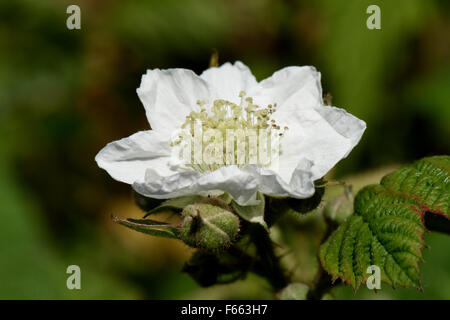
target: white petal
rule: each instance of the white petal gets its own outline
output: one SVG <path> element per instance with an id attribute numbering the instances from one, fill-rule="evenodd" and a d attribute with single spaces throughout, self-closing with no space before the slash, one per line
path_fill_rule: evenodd
<path id="1" fill-rule="evenodd" d="M 320 83 L 320 74 L 312 67 L 286 67 L 258 84 L 249 69 L 239 61 L 232 65 L 227 63 L 217 68 L 208 69 L 200 77 L 191 71 L 183 69 L 151 70 L 143 76 L 141 86 L 136 90 L 145 107 L 149 123 L 155 130 L 140 132 L 124 139 L 110 143 L 96 155 L 97 164 L 106 170 L 114 179 L 132 184 L 136 191 L 148 197 L 163 199 L 195 194 L 205 195 L 227 192 L 241 205 L 252 205 L 257 191 L 276 196 L 287 196 L 301 199 L 311 197 L 314 192 L 314 181 L 324 175 L 358 143 L 366 127 L 365 123 L 343 110 L 333 107 L 322 106 L 322 91 Z M 201 99 L 210 104 L 212 99 L 225 99 L 236 103 L 240 102 L 239 93 L 244 90 L 260 106 L 277 103 L 277 110 L 272 116 L 281 127 L 290 127 L 281 141 L 282 152 L 278 168 L 267 168 L 260 165 L 247 165 L 242 168 L 233 165 L 220 168 L 213 172 L 202 173 L 189 169 L 183 172 L 171 170 L 172 150 L 169 144 L 171 137 L 179 128 L 189 113 L 200 109 L 196 102 Z"/>
<path id="2" fill-rule="evenodd" d="M 156 69 L 152 70 L 148 70 L 147 74 L 143 75 L 140 86 L 137 90 L 138 95 L 142 102 L 145 108 L 147 117 L 152 129 L 171 134 L 174 130 L 178 129 L 185 120 L 185 117 L 192 111 L 199 111 L 200 107 L 196 104 L 198 100 L 209 101 L 210 95 L 208 84 L 191 70 L 183 69 L 171 69 L 163 70 Z"/>
<path id="3" fill-rule="evenodd" d="M 345 155 L 344 157 L 348 155 L 352 148 L 357 145 L 361 138 L 366 128 L 366 123 L 344 110 L 336 107 L 328 106 L 321 106 L 316 109 L 324 118 L 338 133 L 346 138 L 350 139 L 351 147 Z"/>
<path id="4" fill-rule="evenodd" d="M 235 165 L 222 167 L 215 171 L 211 172 L 202 173 L 195 171 L 188 171 L 179 173 L 166 177 L 161 176 L 155 170 L 149 169 L 147 173 L 145 182 L 137 182 L 133 184 L 133 188 L 139 193 L 145 196 L 160 199 L 164 199 L 194 194 L 205 195 L 209 193 L 220 193 L 227 192 L 240 204 L 247 205 L 255 199 L 255 195 L 258 189 L 258 182 L 252 174 L 241 170 Z"/>
<path id="5" fill-rule="evenodd" d="M 269 104 L 277 103 L 278 110 L 289 104 L 296 101 L 301 101 L 302 105 L 309 107 L 314 107 L 322 104 L 322 90 L 320 82 L 321 75 L 313 66 L 306 66 L 300 67 L 292 66 L 287 67 L 275 72 L 272 76 L 262 81 L 250 90 L 249 95 L 253 97 L 255 102 L 261 107 L 265 107 Z"/>
<path id="6" fill-rule="evenodd" d="M 211 88 L 215 99 L 224 99 L 236 103 L 240 102 L 239 94 L 242 90 L 246 92 L 257 84 L 257 82 L 248 67 L 238 60 L 234 65 L 226 63 L 218 67 L 210 68 L 204 71 L 200 76 L 203 79 L 207 81 Z"/>
<path id="7" fill-rule="evenodd" d="M 256 192 L 260 191 L 265 194 L 276 196 L 287 196 L 302 199 L 307 198 L 313 195 L 315 190 L 314 187 L 313 176 L 311 170 L 312 162 L 302 158 L 295 170 L 290 182 L 286 183 L 277 173 L 260 165 L 247 165 L 240 169 L 235 165 L 219 168 L 217 171 L 202 173 L 195 171 L 187 171 L 164 177 L 159 175 L 157 171 L 150 168 L 147 170 L 145 182 L 137 182 L 133 184 L 133 188 L 139 193 L 145 196 L 153 198 L 164 199 L 196 194 L 200 195 L 229 193 L 237 203 L 244 206 L 249 205 L 254 205 Z"/>
<path id="8" fill-rule="evenodd" d="M 313 162 L 312 170 L 314 180 L 323 176 L 338 162 L 343 158 L 346 157 L 359 140 L 365 128 L 365 123 L 340 109 L 331 109 L 322 106 L 325 111 L 319 111 L 321 107 L 313 108 L 306 107 L 300 101 L 287 104 L 281 109 L 273 114 L 273 118 L 282 126 L 286 125 L 289 127 L 281 141 L 281 148 L 280 163 L 278 172 L 285 181 L 290 181 L 292 174 L 297 166 L 299 159 L 305 158 Z"/>
<path id="9" fill-rule="evenodd" d="M 248 165 L 243 167 L 242 170 L 249 172 L 258 180 L 259 189 L 262 193 L 274 196 L 287 196 L 302 199 L 307 198 L 313 195 L 315 190 L 313 176 L 311 170 L 313 163 L 304 158 L 297 162 L 297 166 L 291 175 L 292 177 L 288 183 L 276 172 L 260 165 Z"/>
<path id="10" fill-rule="evenodd" d="M 275 102 L 279 105 L 272 117 L 281 127 L 288 126 L 288 129 L 281 140 L 281 153 L 279 166 L 276 170 L 285 182 L 290 181 L 293 173 L 301 158 L 309 159 L 314 164 L 312 169 L 314 179 L 318 179 L 327 173 L 338 161 L 347 156 L 360 139 L 365 129 L 365 123 L 344 110 L 332 107 L 323 106 L 319 72 L 312 67 L 288 67 L 277 72 L 271 77 L 261 82 L 254 98 L 257 102 L 262 101 L 266 104 Z M 273 101 L 264 100 L 273 95 Z"/>
<path id="11" fill-rule="evenodd" d="M 154 168 L 162 175 L 171 175 L 175 173 L 169 169 L 168 164 L 171 154 L 169 142 L 165 134 L 151 130 L 136 133 L 126 138 L 112 142 L 107 145 L 96 155 L 95 159 L 99 167 L 104 169 L 116 180 L 130 184 L 136 181 L 143 181 L 145 177 L 145 173 L 148 168 Z"/>

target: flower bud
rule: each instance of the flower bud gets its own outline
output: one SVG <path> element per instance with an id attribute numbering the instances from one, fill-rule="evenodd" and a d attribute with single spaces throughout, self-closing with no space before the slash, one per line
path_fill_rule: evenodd
<path id="1" fill-rule="evenodd" d="M 280 300 L 306 300 L 308 294 L 309 288 L 306 284 L 300 283 L 291 283 L 277 294 Z"/>
<path id="2" fill-rule="evenodd" d="M 349 216 L 353 214 L 353 207 L 354 197 L 349 187 L 345 186 L 344 193 L 337 197 L 326 201 L 325 205 L 323 209 L 323 213 L 326 219 L 339 224 L 343 223 Z"/>
<path id="3" fill-rule="evenodd" d="M 183 219 L 180 230 L 180 237 L 187 245 L 194 247 L 213 251 L 228 247 L 236 238 L 239 232 L 239 219 L 235 214 L 224 208 L 206 203 L 196 203 L 185 207 L 182 213 Z"/>

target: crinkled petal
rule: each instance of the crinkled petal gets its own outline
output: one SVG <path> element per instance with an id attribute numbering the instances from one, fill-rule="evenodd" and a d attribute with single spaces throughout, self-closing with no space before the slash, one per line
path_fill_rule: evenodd
<path id="1" fill-rule="evenodd" d="M 324 175 L 340 160 L 348 155 L 351 150 L 359 141 L 366 127 L 365 123 L 344 110 L 333 107 L 323 106 L 320 73 L 312 67 L 288 67 L 276 72 L 270 77 L 258 83 L 247 67 L 239 61 L 232 65 L 227 63 L 219 67 L 208 69 L 199 76 L 187 69 L 150 70 L 143 76 L 141 86 L 136 90 L 145 107 L 149 123 L 155 130 L 140 132 L 127 138 L 109 144 L 99 152 L 96 158 L 98 165 L 108 171 L 111 176 L 117 180 L 133 184 L 134 189 L 145 196 L 163 199 L 195 194 L 203 195 L 227 192 L 241 205 L 253 205 L 257 190 L 272 196 L 287 196 L 301 199 L 310 197 L 314 192 L 314 181 Z M 171 166 L 172 154 L 169 142 L 191 111 L 200 111 L 197 101 L 202 100 L 209 104 L 216 99 L 225 99 L 236 103 L 240 102 L 239 93 L 243 91 L 253 98 L 255 103 L 263 107 L 276 103 L 277 107 L 272 117 L 278 125 L 290 127 L 281 140 L 281 153 L 277 168 L 274 164 L 269 168 L 258 165 L 250 164 L 240 168 L 234 165 L 222 167 L 212 172 L 199 172 L 186 168 L 181 171 Z"/>
<path id="2" fill-rule="evenodd" d="M 149 168 L 146 173 L 146 177 L 145 182 L 137 182 L 132 185 L 135 191 L 145 196 L 153 198 L 163 199 L 195 194 L 201 195 L 229 193 L 239 205 L 254 205 L 257 191 L 270 195 L 277 196 L 287 196 L 302 199 L 310 197 L 314 194 L 314 185 L 312 171 L 311 173 L 312 162 L 302 158 L 295 170 L 290 182 L 286 183 L 277 173 L 260 165 L 247 165 L 242 168 L 233 165 L 220 168 L 215 171 L 202 173 L 195 171 L 187 171 L 164 177 L 159 174 L 156 170 Z"/>
<path id="3" fill-rule="evenodd" d="M 152 129 L 171 134 L 175 130 L 179 128 L 191 111 L 199 111 L 200 107 L 196 104 L 199 99 L 209 103 L 210 95 L 210 91 L 207 83 L 192 71 L 185 69 L 171 69 L 163 70 L 155 69 L 153 70 L 148 70 L 146 74 L 142 76 L 140 87 L 137 90 L 138 95 L 145 108 L 147 117 Z"/>
<path id="4" fill-rule="evenodd" d="M 273 118 L 282 126 L 287 125 L 289 129 L 285 133 L 284 137 L 281 140 L 281 152 L 278 171 L 280 175 L 285 181 L 289 181 L 294 170 L 297 167 L 299 159 L 305 158 L 313 162 L 312 170 L 314 180 L 323 176 L 343 158 L 346 157 L 359 140 L 365 128 L 365 123 L 341 109 L 321 106 L 316 108 L 310 108 L 299 101 L 288 104 L 273 114 Z"/>
<path id="5" fill-rule="evenodd" d="M 287 183 L 277 172 L 260 165 L 248 165 L 243 167 L 242 170 L 249 172 L 258 180 L 258 188 L 260 192 L 273 196 L 287 196 L 295 198 L 304 199 L 312 196 L 315 190 L 313 176 L 311 169 L 313 165 L 312 162 L 302 157 L 298 162 L 294 171 L 291 175 L 291 179 Z"/>
<path id="6" fill-rule="evenodd" d="M 241 91 L 247 92 L 251 88 L 257 85 L 257 81 L 247 66 L 238 61 L 233 64 L 226 63 L 220 66 L 207 69 L 200 76 L 201 78 L 208 82 L 215 98 L 218 99 L 224 99 L 238 104 L 240 101 L 239 95 Z"/>
<path id="7" fill-rule="evenodd" d="M 322 104 L 321 74 L 314 67 L 310 66 L 296 67 L 298 66 L 290 66 L 277 71 L 271 76 L 263 80 L 249 91 L 249 96 L 253 97 L 255 102 L 260 106 L 264 107 L 270 104 L 277 104 L 278 109 L 284 108 L 284 106 L 296 102 L 301 101 L 302 105 L 309 107 L 314 107 Z"/>
<path id="8" fill-rule="evenodd" d="M 137 182 L 133 184 L 133 188 L 139 193 L 145 196 L 159 199 L 163 199 L 195 194 L 203 195 L 227 192 L 240 204 L 245 205 L 250 203 L 255 199 L 255 195 L 258 189 L 258 180 L 250 173 L 241 170 L 235 165 L 222 167 L 212 172 L 201 173 L 196 171 L 188 171 L 182 172 L 166 177 L 160 176 L 156 170 L 150 169 L 147 172 L 145 182 Z"/>
<path id="9" fill-rule="evenodd" d="M 170 160 L 171 154 L 169 140 L 165 134 L 152 130 L 138 132 L 128 137 L 107 144 L 95 157 L 98 166 L 106 170 L 113 179 L 130 184 L 136 181 L 144 181 L 145 173 L 148 168 L 153 168 L 159 172 L 162 176 L 167 175 L 171 175 L 175 173 L 167 165 Z"/>
<path id="10" fill-rule="evenodd" d="M 344 157 L 346 157 L 352 149 L 353 147 L 357 145 L 361 138 L 366 128 L 366 123 L 358 118 L 349 113 L 343 109 L 331 106 L 321 106 L 316 109 L 331 126 L 335 129 L 337 133 L 350 140 L 351 148 L 350 147 Z"/>

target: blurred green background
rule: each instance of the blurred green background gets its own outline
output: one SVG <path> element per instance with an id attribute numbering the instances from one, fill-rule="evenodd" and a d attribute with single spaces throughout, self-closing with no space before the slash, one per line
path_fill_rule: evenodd
<path id="1" fill-rule="evenodd" d="M 249 66 L 259 81 L 286 65 L 314 65 L 321 71 L 324 91 L 333 94 L 333 104 L 343 108 L 367 122 L 368 128 L 361 142 L 347 159 L 343 160 L 332 174 L 341 179 L 352 174 L 354 184 L 376 182 L 388 169 L 424 156 L 450 153 L 450 1 L 426 0 L 369 1 L 363 0 L 333 1 L 269 0 L 105 0 L 99 1 L 20 0 L 0 1 L 0 299 L 139 298 L 155 299 L 208 298 L 272 298 L 268 284 L 254 275 L 236 283 L 204 289 L 180 271 L 192 251 L 177 241 L 160 239 L 138 234 L 112 223 L 108 215 L 140 217 L 141 213 L 134 204 L 129 186 L 114 181 L 94 163 L 94 156 L 106 143 L 148 128 L 143 108 L 135 92 L 146 69 L 177 67 L 189 68 L 199 73 L 207 67 L 213 48 L 218 50 L 221 62 L 240 60 Z M 338 288 L 332 292 L 334 298 L 381 299 L 450 299 L 450 237 L 438 234 L 427 234 L 426 239 L 431 248 L 423 250 L 426 263 L 422 265 L 424 293 L 403 289 L 392 290 L 385 286 L 376 294 L 363 288 L 354 296 L 350 288 Z M 308 217 L 296 223 L 297 234 L 280 229 L 292 239 L 297 279 L 311 283 L 317 266 L 315 230 L 319 217 Z M 66 285 L 66 267 L 72 264 L 80 265 L 82 274 L 82 290 L 67 290 Z M 81 30 L 68 30 L 66 8 L 70 3 L 81 6 Z M 381 30 L 368 30 L 366 9 L 372 3 L 381 7 Z"/>

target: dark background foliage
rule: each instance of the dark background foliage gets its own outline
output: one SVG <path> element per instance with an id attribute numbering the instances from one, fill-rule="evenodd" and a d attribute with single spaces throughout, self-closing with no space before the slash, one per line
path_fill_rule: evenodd
<path id="1" fill-rule="evenodd" d="M 342 107 L 367 122 L 368 128 L 360 144 L 331 174 L 338 178 L 370 170 L 409 162 L 425 156 L 450 152 L 450 6 L 445 0 L 349 1 L 257 0 L 155 0 L 43 1 L 0 1 L 0 242 L 0 298 L 271 298 L 267 283 L 254 276 L 230 285 L 201 289 L 185 274 L 179 272 L 190 253 L 187 247 L 173 240 L 163 240 L 136 234 L 109 221 L 111 212 L 121 216 L 141 216 L 134 204 L 129 186 L 114 181 L 94 163 L 94 155 L 108 142 L 148 128 L 143 108 L 135 92 L 146 69 L 177 67 L 189 68 L 199 73 L 207 67 L 213 48 L 218 50 L 221 62 L 240 60 L 249 66 L 259 81 L 286 65 L 314 65 L 321 71 L 324 91 L 333 94 L 333 104 Z M 450 262 L 448 238 L 441 235 L 427 235 L 431 248 L 425 251 L 426 264 L 422 265 L 425 293 L 402 289 L 395 291 L 384 288 L 377 294 L 362 289 L 355 298 L 450 298 Z M 296 265 L 302 279 L 310 282 L 316 266 L 314 240 L 314 217 L 299 222 L 296 234 L 288 235 L 293 229 L 279 230 L 295 240 L 294 253 L 300 255 Z M 65 269 L 70 264 L 80 265 L 82 272 L 82 291 L 67 291 Z M 82 30 L 67 30 L 66 6 L 78 3 L 82 12 Z M 375 3 L 381 7 L 382 30 L 366 29 L 366 7 Z M 353 180 L 376 182 L 380 174 L 370 172 Z M 338 298 L 354 298 L 348 289 L 336 289 L 334 295 Z"/>

